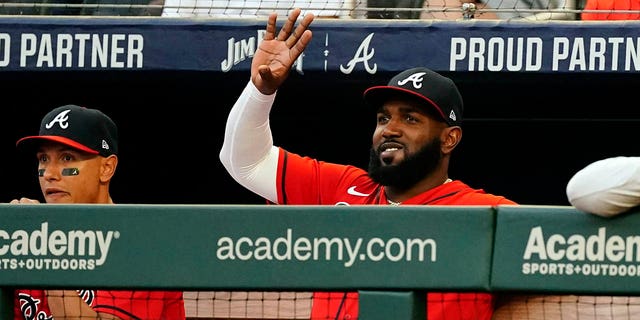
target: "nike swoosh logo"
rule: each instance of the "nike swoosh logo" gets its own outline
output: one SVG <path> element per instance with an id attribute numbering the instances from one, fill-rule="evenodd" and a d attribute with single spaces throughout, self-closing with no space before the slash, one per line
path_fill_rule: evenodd
<path id="1" fill-rule="evenodd" d="M 365 197 L 370 195 L 371 194 L 367 194 L 356 191 L 356 186 L 351 186 L 347 191 L 348 194 L 356 196 L 360 196 Z"/>

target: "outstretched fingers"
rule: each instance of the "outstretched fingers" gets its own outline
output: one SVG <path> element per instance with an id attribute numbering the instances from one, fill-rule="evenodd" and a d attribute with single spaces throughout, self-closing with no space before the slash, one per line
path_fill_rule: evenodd
<path id="1" fill-rule="evenodd" d="M 314 19 L 314 15 L 309 13 L 298 21 L 301 13 L 301 9 L 297 8 L 292 10 L 286 21 L 278 33 L 276 35 L 277 17 L 276 12 L 269 15 L 263 40 L 260 44 L 259 49 L 254 55 L 252 63 L 252 80 L 260 92 L 267 94 L 273 94 L 286 78 L 292 66 L 305 49 L 311 40 L 312 35 L 312 31 L 308 29 Z"/>
<path id="2" fill-rule="evenodd" d="M 283 41 L 287 40 L 294 27 L 296 21 L 301 12 L 301 9 L 295 7 L 289 15 L 287 20 L 283 26 L 278 34 L 277 39 Z"/>
<path id="3" fill-rule="evenodd" d="M 271 40 L 275 39 L 276 26 L 277 14 L 275 13 L 271 13 L 268 18 L 265 35 L 264 34 L 263 40 Z"/>
<path id="4" fill-rule="evenodd" d="M 286 43 L 287 47 L 292 48 L 297 45 L 301 42 L 303 42 L 304 46 L 303 45 L 302 50 L 311 39 L 311 31 L 307 31 L 310 25 L 314 19 L 314 15 L 311 13 L 307 13 L 299 24 L 295 29 L 291 35 L 286 39 Z"/>
<path id="5" fill-rule="evenodd" d="M 300 38 L 300 41 L 295 42 L 295 44 L 291 48 L 290 52 L 292 57 L 296 57 L 300 56 L 305 49 L 307 45 L 311 40 L 312 36 L 312 32 L 309 30 L 305 30 Z"/>

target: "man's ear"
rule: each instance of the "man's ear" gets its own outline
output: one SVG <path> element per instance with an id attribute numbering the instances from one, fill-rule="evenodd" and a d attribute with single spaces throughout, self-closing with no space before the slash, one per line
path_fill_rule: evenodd
<path id="1" fill-rule="evenodd" d="M 100 181 L 103 182 L 107 182 L 111 180 L 115 173 L 118 162 L 118 159 L 116 155 L 110 155 L 110 156 L 102 159 L 102 163 L 100 171 Z"/>
<path id="2" fill-rule="evenodd" d="M 441 139 L 442 143 L 441 145 L 441 149 L 444 154 L 448 154 L 452 152 L 460 142 L 462 137 L 462 130 L 460 126 L 453 126 L 447 127 L 442 131 Z"/>

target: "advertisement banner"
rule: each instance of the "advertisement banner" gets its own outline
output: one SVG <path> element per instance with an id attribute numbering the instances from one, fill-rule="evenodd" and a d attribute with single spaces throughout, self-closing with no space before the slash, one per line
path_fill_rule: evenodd
<path id="1" fill-rule="evenodd" d="M 492 281 L 492 290 L 516 290 L 550 292 L 563 292 L 601 294 L 626 294 L 637 291 L 640 284 L 640 220 L 638 215 L 624 215 L 610 219 L 581 212 L 569 207 L 521 206 L 523 207 L 502 207 L 498 209 Z"/>
<path id="2" fill-rule="evenodd" d="M 480 206 L 468 208 L 424 206 L 385 207 L 381 206 L 294 206 L 166 205 L 10 205 L 0 205 L 0 284 L 26 286 L 51 285 L 105 287 L 160 287 L 253 289 L 260 288 L 395 289 L 439 288 L 454 289 L 488 289 L 495 215 L 493 208 Z"/>
<path id="3" fill-rule="evenodd" d="M 508 21 L 465 20 L 461 21 L 399 20 L 335 19 L 317 19 L 312 25 L 313 39 L 294 67 L 301 75 L 306 71 L 323 72 L 346 76 L 356 73 L 371 74 L 400 71 L 415 66 L 425 66 L 437 71 L 490 72 L 533 72 L 556 73 L 592 72 L 638 72 L 640 68 L 640 22 L 632 21 L 616 23 L 586 23 L 579 21 L 551 21 L 543 23 Z M 129 70 L 208 71 L 219 72 L 246 71 L 250 69 L 250 60 L 263 37 L 266 21 L 255 19 L 128 18 L 81 18 L 2 17 L 0 21 L 0 70 L 54 71 L 67 70 L 87 71 L 104 70 Z"/>

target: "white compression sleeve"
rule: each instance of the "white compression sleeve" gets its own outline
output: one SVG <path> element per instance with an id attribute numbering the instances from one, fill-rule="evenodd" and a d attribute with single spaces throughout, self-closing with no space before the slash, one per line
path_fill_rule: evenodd
<path id="1" fill-rule="evenodd" d="M 566 191 L 569 202 L 579 210 L 606 217 L 610 217 L 627 211 L 632 208 L 640 205 L 640 157 L 624 157 L 620 156 L 605 159 L 594 162 L 577 172 L 570 180 L 567 185 Z"/>
<path id="2" fill-rule="evenodd" d="M 250 80 L 247 85 L 229 113 L 225 131 L 224 141 L 219 156 L 222 163 L 231 176 L 240 184 L 255 193 L 272 202 L 277 203 L 276 179 L 279 149 L 273 145 L 273 140 L 269 123 L 269 113 L 275 98 L 275 93 L 271 95 L 263 95 Z"/>

